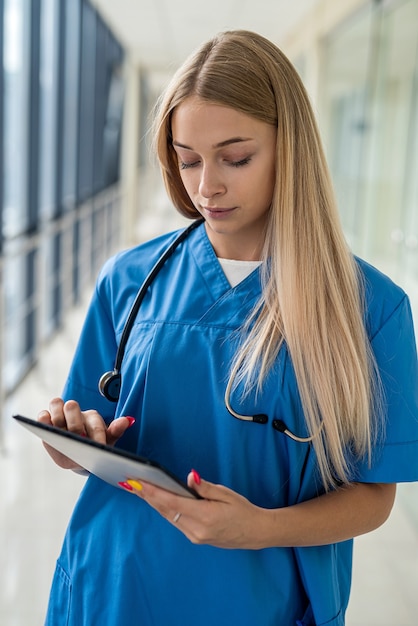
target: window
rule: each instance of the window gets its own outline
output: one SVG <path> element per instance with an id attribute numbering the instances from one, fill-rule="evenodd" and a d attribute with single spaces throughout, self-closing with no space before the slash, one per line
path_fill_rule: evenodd
<path id="1" fill-rule="evenodd" d="M 353 247 L 360 247 L 364 214 L 362 209 L 360 196 L 364 181 L 364 140 L 368 125 L 368 88 L 370 76 L 371 43 L 372 37 L 372 7 L 370 3 L 364 10 L 354 16 L 329 36 L 324 43 L 324 83 L 321 120 L 323 120 L 323 133 L 342 220 L 348 239 Z"/>
<path id="2" fill-rule="evenodd" d="M 81 11 L 80 0 L 65 0 L 61 16 L 61 29 L 63 41 L 62 83 L 61 120 L 60 128 L 62 133 L 61 142 L 61 169 L 59 173 L 59 203 L 62 211 L 73 210 L 76 204 L 77 186 L 78 127 L 79 113 L 79 83 L 80 61 L 80 29 Z"/>
<path id="3" fill-rule="evenodd" d="M 80 89 L 80 103 L 78 161 L 78 180 L 77 199 L 79 204 L 93 196 L 94 135 L 95 121 L 95 76 L 96 54 L 96 16 L 92 8 L 87 2 L 82 2 L 81 30 Z"/>
<path id="4" fill-rule="evenodd" d="M 39 81 L 40 85 L 39 144 L 39 208 L 40 218 L 46 219 L 51 217 L 57 213 L 56 182 L 57 144 L 58 91 L 59 49 L 58 45 L 59 35 L 59 11 L 58 0 L 42 0 L 41 4 L 40 41 L 40 62 Z"/>
<path id="5" fill-rule="evenodd" d="M 30 0 L 4 0 L 4 34 L 3 47 L 4 85 L 4 110 L 3 199 L 3 215 L 2 228 L 3 236 L 9 238 L 24 232 L 28 227 L 28 190 L 29 178 L 28 165 L 29 143 L 30 63 Z"/>
<path id="6" fill-rule="evenodd" d="M 4 150 L 3 133 L 3 97 L 0 97 L 0 224 L 3 224 L 3 181 L 5 174 L 3 166 L 3 154 Z M 3 68 L 3 50 L 4 46 L 3 39 L 4 5 L 3 0 L 0 0 L 0 68 Z M 0 94 L 4 94 L 4 72 L 0 71 Z M 0 234 L 0 254 L 3 248 L 2 241 L 2 228 Z"/>
<path id="7" fill-rule="evenodd" d="M 365 252 L 378 263 L 381 268 L 398 280 L 405 280 L 405 270 L 412 270 L 418 254 L 417 203 L 417 93 L 418 49 L 418 0 L 408 0 L 390 4 L 381 16 L 378 47 L 376 56 L 373 100 L 371 104 L 371 120 L 367 148 L 368 152 L 367 187 L 365 191 L 365 206 L 368 217 L 365 234 Z"/>
<path id="8" fill-rule="evenodd" d="M 418 169 L 418 29 L 418 0 L 399 0 L 388 2 L 370 3 L 328 38 L 324 43 L 325 72 L 323 112 L 324 132 L 330 165 L 345 230 L 353 250 L 374 263 L 407 289 L 416 301 L 418 290 L 418 186 L 416 173 Z"/>
<path id="9" fill-rule="evenodd" d="M 2 228 L 4 280 L 0 286 L 0 297 L 4 303 L 4 352 L 7 366 L 0 362 L 7 391 L 13 389 L 36 361 L 39 346 L 61 326 L 66 308 L 78 300 L 87 284 L 118 241 L 119 226 L 118 195 L 116 190 L 107 188 L 118 179 L 120 129 L 123 103 L 123 77 L 119 69 L 123 51 L 88 0 L 0 0 L 0 68 L 0 86 L 4 95 L 0 103 L 0 147 Z"/>

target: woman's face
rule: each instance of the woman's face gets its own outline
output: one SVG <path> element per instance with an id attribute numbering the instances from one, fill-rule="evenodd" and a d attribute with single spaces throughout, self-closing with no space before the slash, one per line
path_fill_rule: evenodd
<path id="1" fill-rule="evenodd" d="M 276 129 L 272 126 L 231 108 L 207 102 L 192 95 L 174 110 L 172 121 L 173 146 L 177 154 L 181 179 L 187 192 L 195 207 L 205 219 L 208 236 L 218 257 L 240 260 L 258 260 L 262 249 L 266 222 L 271 203 L 275 179 Z"/>

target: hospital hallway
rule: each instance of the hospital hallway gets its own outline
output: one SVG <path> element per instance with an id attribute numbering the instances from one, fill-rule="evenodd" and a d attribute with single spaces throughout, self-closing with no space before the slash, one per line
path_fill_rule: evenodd
<path id="1" fill-rule="evenodd" d="M 38 410 L 47 407 L 50 398 L 59 395 L 81 326 L 89 296 L 87 292 L 82 305 L 71 311 L 63 329 L 42 353 L 38 366 L 32 370 L 16 393 L 7 400 L 4 449 L 0 456 L 0 491 L 1 495 L 0 526 L 0 625 L 5 626 L 42 626 L 52 574 L 68 520 L 77 497 L 85 479 L 55 466 L 44 450 L 39 440 L 25 431 L 9 417 L 17 412 L 34 418 Z M 347 617 L 347 626 L 416 626 L 418 611 L 418 484 L 399 485 L 396 503 L 389 521 L 375 532 L 358 538 L 355 542 L 352 598 Z M 160 209 L 159 218 L 145 217 L 139 228 L 150 237 L 158 231 L 176 228 L 178 221 L 167 206 Z"/>
<path id="2" fill-rule="evenodd" d="M 186 224 L 169 203 L 151 148 L 150 127 L 155 104 L 175 69 L 197 45 L 224 29 L 254 29 L 276 43 L 291 60 L 304 83 L 316 115 L 336 195 L 344 235 L 352 252 L 388 275 L 408 294 L 418 330 L 418 0 L 257 0 L 213 0 L 209 3 L 157 0 L 0 0 L 0 603 L 0 626 L 43 626 L 51 581 L 65 530 L 85 478 L 55 466 L 39 440 L 12 419 L 14 413 L 34 418 L 63 387 L 96 278 L 105 261 L 114 253 Z M 394 511 L 381 529 L 355 539 L 353 585 L 346 626 L 418 626 L 418 483 L 399 484 Z"/>

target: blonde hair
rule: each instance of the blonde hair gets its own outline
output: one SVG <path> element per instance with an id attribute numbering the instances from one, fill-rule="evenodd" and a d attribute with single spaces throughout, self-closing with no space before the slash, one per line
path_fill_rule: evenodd
<path id="1" fill-rule="evenodd" d="M 378 397 L 374 361 L 365 331 L 363 317 L 362 287 L 355 261 L 346 244 L 340 224 L 329 174 L 312 108 L 299 76 L 284 54 L 272 43 L 259 35 L 246 31 L 223 32 L 201 47 L 177 72 L 158 104 L 154 127 L 155 145 L 167 191 L 178 211 L 191 219 L 199 216 L 182 183 L 171 136 L 171 117 L 175 108 L 191 95 L 241 111 L 277 128 L 276 179 L 263 252 L 263 290 L 260 302 L 248 321 L 245 336 L 233 363 L 231 375 L 236 384 L 245 381 L 247 390 L 254 386 L 260 389 L 283 343 L 287 346 L 296 377 L 308 430 L 312 437 L 322 481 L 326 489 L 353 479 L 349 459 L 351 455 L 361 458 L 371 455 L 373 435 L 374 398 Z"/>

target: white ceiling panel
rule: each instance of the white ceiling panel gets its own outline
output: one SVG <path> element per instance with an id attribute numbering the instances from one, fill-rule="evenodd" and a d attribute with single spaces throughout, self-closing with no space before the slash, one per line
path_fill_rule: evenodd
<path id="1" fill-rule="evenodd" d="M 287 33 L 295 28 L 300 20 L 320 2 L 318 0 L 210 0 L 203 2 L 188 0 L 91 0 L 110 26 L 125 48 L 129 49 L 134 60 L 144 65 L 163 68 L 179 64 L 195 48 L 221 30 L 243 28 L 256 31 L 268 37 L 280 45 Z"/>

